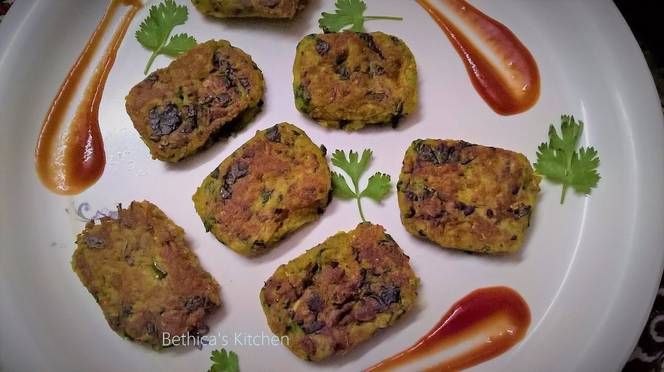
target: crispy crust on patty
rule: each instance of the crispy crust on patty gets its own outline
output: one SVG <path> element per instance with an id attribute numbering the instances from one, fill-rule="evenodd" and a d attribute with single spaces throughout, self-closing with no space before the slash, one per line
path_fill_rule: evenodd
<path id="1" fill-rule="evenodd" d="M 280 266 L 266 282 L 260 293 L 260 299 L 270 328 L 278 336 L 288 336 L 288 348 L 300 358 L 317 362 L 338 353 L 345 353 L 372 336 L 379 330 L 390 326 L 413 306 L 416 300 L 419 281 L 409 263 L 409 259 L 381 226 L 362 222 L 356 229 L 349 232 L 340 232 L 286 264 Z"/>
<path id="2" fill-rule="evenodd" d="M 400 118 L 413 112 L 417 105 L 417 71 L 414 56 L 404 42 L 396 37 L 379 32 L 367 33 L 346 32 L 308 35 L 298 44 L 293 69 L 294 80 L 293 85 L 296 106 L 298 110 L 327 127 L 349 130 L 357 130 L 371 124 L 397 124 Z"/>
<path id="3" fill-rule="evenodd" d="M 266 130 L 260 131 L 225 160 L 206 178 L 193 196 L 194 205 L 207 230 L 212 232 L 218 240 L 240 254 L 251 256 L 263 253 L 286 235 L 315 220 L 324 212 L 330 200 L 331 178 L 324 151 L 315 145 L 302 130 L 292 124 L 282 123 Z"/>
<path id="4" fill-rule="evenodd" d="M 463 141 L 427 139 L 414 141 L 406 152 L 398 185 L 398 198 L 402 223 L 411 234 L 427 239 L 443 247 L 490 254 L 515 252 L 522 246 L 539 190 L 539 177 L 534 174 L 531 164 L 524 155 L 502 149 L 471 144 Z"/>
<path id="5" fill-rule="evenodd" d="M 249 55 L 224 40 L 210 40 L 195 47 L 174 61 L 167 67 L 153 72 L 144 80 L 133 87 L 126 98 L 126 109 L 136 129 L 147 146 L 153 158 L 171 162 L 176 162 L 199 151 L 217 140 L 222 133 L 242 126 L 252 120 L 261 109 L 264 90 L 263 75 Z"/>
<path id="6" fill-rule="evenodd" d="M 204 334 L 208 329 L 205 320 L 207 315 L 221 306 L 220 287 L 213 277 L 201 267 L 197 258 L 184 239 L 184 231 L 170 220 L 159 208 L 147 201 L 132 202 L 128 209 L 118 208 L 118 218 L 102 217 L 98 224 L 91 220 L 77 238 L 77 247 L 72 258 L 72 268 L 100 306 L 110 327 L 121 336 L 158 348 L 162 346 L 162 334 L 167 333 L 172 336 L 188 334 L 197 335 Z"/>
<path id="7" fill-rule="evenodd" d="M 191 0 L 195 7 L 202 13 L 211 16 L 221 18 L 244 18 L 248 17 L 265 18 L 293 18 L 298 10 L 304 6 L 305 1 L 297 0 Z"/>

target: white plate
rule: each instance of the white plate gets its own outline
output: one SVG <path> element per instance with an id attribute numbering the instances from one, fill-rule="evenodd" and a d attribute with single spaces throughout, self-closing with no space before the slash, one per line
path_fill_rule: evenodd
<path id="1" fill-rule="evenodd" d="M 534 160 L 537 145 L 545 139 L 548 124 L 564 113 L 572 113 L 587 123 L 582 142 L 596 146 L 601 155 L 601 183 L 589 198 L 569 193 L 564 206 L 559 204 L 560 187 L 545 182 L 523 253 L 505 258 L 478 257 L 441 249 L 408 235 L 401 224 L 394 194 L 381 205 L 365 202 L 367 218 L 384 225 L 410 257 L 422 281 L 419 304 L 411 314 L 349 355 L 319 365 L 316 369 L 357 371 L 405 348 L 430 329 L 453 302 L 479 286 L 506 285 L 518 290 L 530 305 L 533 320 L 526 339 L 504 355 L 475 368 L 479 371 L 607 371 L 620 369 L 634 345 L 649 310 L 662 269 L 664 205 L 664 128 L 654 87 L 639 48 L 614 5 L 608 1 L 472 1 L 476 6 L 508 26 L 533 53 L 541 71 L 542 89 L 538 104 L 523 114 L 506 117 L 495 114 L 473 90 L 460 59 L 433 20 L 415 2 L 369 0 L 369 13 L 404 15 L 404 22 L 367 22 L 368 30 L 380 30 L 403 37 L 417 58 L 420 77 L 421 108 L 397 129 L 370 130 L 353 134 L 325 130 L 298 113 L 293 104 L 290 73 L 296 43 L 305 34 L 317 31 L 317 19 L 322 9 L 332 10 L 332 1 L 314 1 L 294 22 L 220 22 L 202 17 L 190 4 L 190 21 L 177 30 L 191 33 L 199 40 L 224 37 L 251 54 L 266 76 L 266 106 L 255 122 L 237 136 L 180 165 L 171 167 L 150 158 L 124 110 L 124 97 L 132 85 L 143 79 L 142 69 L 149 55 L 131 36 L 147 11 L 138 14 L 120 50 L 101 104 L 100 115 L 108 162 L 104 175 L 91 189 L 71 199 L 48 193 L 35 176 L 32 153 L 41 121 L 55 92 L 103 11 L 106 1 L 47 1 L 23 0 L 16 3 L 0 28 L 0 239 L 0 368 L 15 371 L 207 370 L 210 349 L 155 352 L 122 339 L 109 329 L 96 303 L 69 268 L 74 236 L 84 225 L 69 209 L 87 202 L 91 208 L 86 214 L 136 199 L 150 199 L 182 226 L 202 263 L 221 283 L 225 308 L 210 320 L 211 332 L 230 335 L 230 348 L 239 354 L 243 371 L 314 369 L 281 346 L 245 346 L 233 343 L 234 332 L 270 334 L 257 299 L 260 286 L 279 264 L 293 258 L 339 230 L 350 230 L 359 220 L 354 203 L 335 200 L 321 220 L 301 230 L 264 257 L 248 260 L 230 251 L 205 232 L 192 206 L 191 195 L 204 176 L 257 130 L 285 120 L 297 124 L 330 150 L 373 148 L 376 157 L 372 167 L 398 177 L 403 153 L 413 138 L 455 138 L 516 150 Z M 165 66 L 170 60 L 159 56 L 155 67 Z"/>

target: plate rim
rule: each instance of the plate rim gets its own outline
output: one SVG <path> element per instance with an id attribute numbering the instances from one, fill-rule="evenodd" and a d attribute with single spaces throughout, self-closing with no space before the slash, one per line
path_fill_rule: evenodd
<path id="1" fill-rule="evenodd" d="M 636 188 L 637 212 L 646 209 L 656 217 L 649 225 L 635 224 L 632 241 L 636 243 L 645 241 L 650 250 L 639 256 L 640 261 L 631 256 L 628 264 L 631 269 L 624 271 L 635 275 L 627 275 L 620 288 L 622 292 L 617 291 L 611 302 L 612 306 L 607 309 L 603 321 L 610 319 L 621 319 L 634 325 L 628 328 L 632 334 L 623 334 L 623 345 L 631 344 L 632 348 L 620 347 L 626 351 L 612 353 L 614 359 L 623 363 L 617 368 L 622 368 L 632 352 L 647 320 L 655 298 L 664 266 L 664 250 L 657 246 L 664 241 L 664 231 L 658 230 L 656 220 L 664 221 L 664 197 L 658 200 L 660 208 L 647 208 L 653 204 L 646 197 L 650 192 L 664 189 L 664 175 L 648 174 L 649 170 L 661 168 L 661 161 L 664 157 L 642 155 L 651 147 L 639 145 L 644 142 L 660 146 L 659 154 L 664 153 L 661 149 L 664 144 L 664 118 L 658 104 L 654 104 L 658 97 L 652 76 L 646 64 L 641 50 L 629 27 L 615 4 L 609 0 L 610 6 L 606 9 L 622 26 L 608 29 L 606 34 L 614 36 L 626 43 L 622 47 L 638 52 L 629 54 L 630 63 L 625 76 L 638 77 L 630 83 L 641 91 L 650 90 L 648 103 L 643 105 L 646 109 L 639 110 L 633 105 L 626 107 L 632 111 L 638 111 L 639 115 L 652 117 L 653 121 L 647 121 L 648 128 L 635 133 L 639 134 L 648 133 L 645 137 L 641 135 L 634 139 L 636 158 L 649 160 L 637 163 L 635 172 L 645 180 L 649 178 L 654 182 L 638 182 Z M 22 0 L 14 4 L 0 26 L 0 70 L 3 66 L 6 56 L 10 53 L 15 33 L 20 31 L 25 21 L 29 19 L 33 7 L 37 4 L 37 0 Z M 631 288 L 632 297 L 639 297 L 645 308 L 639 318 L 634 315 L 634 307 L 625 312 L 624 304 L 633 305 L 634 302 L 624 301 L 627 287 Z M 4 198 L 0 198 L 0 229 L 5 233 L 5 220 L 10 213 L 6 208 Z M 646 271 L 639 270 L 639 262 L 658 266 L 658 276 Z M 608 327 L 596 332 L 594 345 L 606 337 Z M 582 366 L 590 364 L 591 352 L 579 359 Z M 3 278 L 0 282 L 1 287 L 7 286 L 12 282 L 0 274 Z M 0 182 L 1 189 L 6 189 L 7 180 Z M 0 132 L 7 131 L 9 126 L 0 126 Z M 605 2 L 593 2 L 589 7 L 599 4 L 605 6 Z M 644 283 L 648 285 L 648 291 L 643 291 Z M 5 142 L 8 136 L 1 136 Z M 4 248 L 0 254 L 5 257 Z M 0 154 L 4 154 L 4 150 L 0 150 Z M 563 289 L 564 282 L 559 289 Z M 590 351 L 594 350 L 590 344 Z"/>

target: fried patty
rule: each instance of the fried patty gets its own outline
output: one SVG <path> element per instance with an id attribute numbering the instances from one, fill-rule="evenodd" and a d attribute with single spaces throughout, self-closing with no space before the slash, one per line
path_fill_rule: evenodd
<path id="1" fill-rule="evenodd" d="M 201 267 L 197 258 L 186 243 L 183 230 L 172 222 L 159 208 L 147 201 L 133 202 L 126 210 L 119 207 L 117 219 L 104 217 L 97 223 L 90 221 L 76 239 L 77 247 L 72 258 L 72 268 L 100 306 L 109 325 L 116 333 L 131 340 L 150 345 L 156 348 L 163 346 L 163 335 L 201 335 L 208 331 L 204 318 L 221 306 L 220 287 L 213 277 Z"/>
<path id="2" fill-rule="evenodd" d="M 147 146 L 153 158 L 171 162 L 176 162 L 199 151 L 217 140 L 224 133 L 242 126 L 252 120 L 261 109 L 264 90 L 264 80 L 261 72 L 249 55 L 224 40 L 210 40 L 195 47 L 171 63 L 168 67 L 155 71 L 144 80 L 133 87 L 126 98 L 126 109 L 136 129 Z"/>
<path id="3" fill-rule="evenodd" d="M 522 245 L 539 190 L 539 177 L 533 173 L 532 165 L 524 155 L 507 150 L 471 144 L 463 141 L 428 139 L 414 141 L 406 152 L 398 185 L 398 199 L 402 223 L 411 234 L 427 239 L 443 247 L 491 254 L 516 252 Z"/>
<path id="4" fill-rule="evenodd" d="M 395 126 L 402 117 L 413 112 L 417 105 L 417 71 L 414 56 L 404 42 L 396 37 L 379 32 L 367 33 L 359 33 L 345 31 L 340 33 L 318 34 L 307 35 L 298 45 L 293 70 L 294 79 L 293 86 L 297 109 L 326 127 L 353 130 L 360 129 L 368 125 L 390 123 Z"/>
<path id="5" fill-rule="evenodd" d="M 322 214 L 329 203 L 331 194 L 331 177 L 325 156 L 324 147 L 318 148 L 302 130 L 292 124 L 282 123 L 259 132 L 226 159 L 205 178 L 193 197 L 194 205 L 207 231 L 211 231 L 219 241 L 242 255 L 253 256 L 263 253 L 286 235 L 315 220 Z"/>
<path id="6" fill-rule="evenodd" d="M 270 328 L 278 336 L 288 336 L 288 348 L 300 358 L 317 362 L 338 353 L 345 353 L 372 336 L 379 330 L 390 326 L 413 306 L 416 299 L 419 281 L 409 263 L 409 259 L 381 226 L 362 222 L 352 231 L 338 233 L 285 265 L 281 265 L 266 282 L 260 293 L 260 300 Z"/>
<path id="7" fill-rule="evenodd" d="M 303 7 L 305 1 L 299 0 L 191 0 L 195 7 L 202 13 L 211 16 L 221 18 L 253 17 L 262 18 L 293 18 L 299 8 Z"/>

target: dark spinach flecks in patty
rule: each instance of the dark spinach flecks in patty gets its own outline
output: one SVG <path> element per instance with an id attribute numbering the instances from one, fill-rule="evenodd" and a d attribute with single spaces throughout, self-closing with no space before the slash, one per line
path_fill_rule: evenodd
<path id="1" fill-rule="evenodd" d="M 475 209 L 476 209 L 475 206 L 465 204 L 465 203 L 458 201 L 455 204 L 455 208 L 461 211 L 464 215 L 464 216 L 468 216 L 473 213 L 474 213 Z"/>
<path id="2" fill-rule="evenodd" d="M 281 3 L 281 0 L 259 0 L 260 5 L 270 8 L 274 8 Z"/>
<path id="3" fill-rule="evenodd" d="M 255 242 L 254 240 L 252 247 L 252 251 L 256 252 L 260 252 L 266 250 L 267 248 L 267 247 L 266 243 L 262 240 L 256 240 Z"/>
<path id="4" fill-rule="evenodd" d="M 260 111 L 260 104 L 264 91 L 264 78 L 249 55 L 224 40 L 211 40 L 197 46 L 181 56 L 166 67 L 157 71 L 152 77 L 145 79 L 133 87 L 125 99 L 125 107 L 135 127 L 148 147 L 153 158 L 169 162 L 177 162 L 207 148 L 212 144 L 228 136 L 238 128 L 254 119 Z"/>
<path id="5" fill-rule="evenodd" d="M 278 126 L 276 125 L 266 130 L 265 134 L 267 139 L 272 142 L 279 143 L 281 139 L 281 137 Z"/>
<path id="6" fill-rule="evenodd" d="M 319 38 L 317 38 L 315 48 L 317 52 L 320 56 L 324 56 L 328 52 L 330 48 L 330 44 L 327 42 Z"/>
<path id="7" fill-rule="evenodd" d="M 403 117 L 403 101 L 400 101 L 396 106 L 395 110 L 392 117 L 391 122 L 393 128 L 396 128 Z"/>
<path id="8" fill-rule="evenodd" d="M 251 84 L 248 78 L 244 77 L 240 77 L 239 80 L 241 86 L 248 91 L 251 87 Z"/>
<path id="9" fill-rule="evenodd" d="M 335 58 L 335 64 L 338 65 L 343 64 L 348 58 L 348 51 L 346 50 L 342 50 Z"/>
<path id="10" fill-rule="evenodd" d="M 214 69 L 218 71 L 222 75 L 223 79 L 224 86 L 228 89 L 235 87 L 237 78 L 236 74 L 236 70 L 226 56 L 217 51 L 213 55 L 213 61 L 212 61 Z"/>
<path id="11" fill-rule="evenodd" d="M 86 235 L 85 238 L 85 244 L 90 248 L 98 249 L 103 247 L 105 243 L 105 239 L 92 235 Z"/>
<path id="12" fill-rule="evenodd" d="M 205 297 L 196 295 L 198 296 L 194 296 L 186 298 L 184 302 L 184 307 L 187 311 L 191 313 L 199 308 L 204 307 L 206 306 L 209 300 Z"/>
<path id="13" fill-rule="evenodd" d="M 360 39 L 364 41 L 369 49 L 380 56 L 381 59 L 384 59 L 384 57 L 381 50 L 378 48 L 372 35 L 367 33 L 360 33 L 359 35 Z"/>
<path id="14" fill-rule="evenodd" d="M 349 80 L 350 76 L 350 72 L 348 68 L 345 63 L 341 63 L 343 64 L 336 65 L 335 68 L 335 73 L 337 73 L 338 74 L 340 79 L 343 80 Z"/>
<path id="15" fill-rule="evenodd" d="M 232 195 L 231 187 L 237 182 L 237 180 L 245 176 L 249 173 L 249 168 L 247 164 L 242 162 L 235 162 L 230 168 L 228 172 L 224 178 L 224 184 L 221 189 L 220 194 L 223 199 L 229 199 Z"/>
<path id="16" fill-rule="evenodd" d="M 509 208 L 508 211 L 513 214 L 514 218 L 518 219 L 529 215 L 531 210 L 531 206 L 529 205 L 521 204 L 523 205 L 520 205 L 516 208 Z"/>
<path id="17" fill-rule="evenodd" d="M 318 293 L 314 293 L 309 299 L 307 302 L 308 309 L 313 312 L 317 313 L 322 311 L 324 306 L 324 305 L 323 301 Z"/>
<path id="18" fill-rule="evenodd" d="M 369 68 L 369 74 L 372 78 L 378 76 L 380 76 L 384 74 L 385 70 L 383 66 L 377 63 L 376 63 L 371 62 Z"/>
<path id="19" fill-rule="evenodd" d="M 408 258 L 382 227 L 366 223 L 360 225 L 351 233 L 339 233 L 287 264 L 282 266 L 266 281 L 261 293 L 261 300 L 270 328 L 279 336 L 288 336 L 291 341 L 289 348 L 299 356 L 308 360 L 321 360 L 339 352 L 346 352 L 367 339 L 380 329 L 388 327 L 411 308 L 417 295 L 418 281 L 408 262 Z"/>
<path id="20" fill-rule="evenodd" d="M 346 65 L 346 61 L 348 58 L 348 51 L 344 50 L 338 54 L 335 59 L 334 68 L 335 73 L 338 74 L 341 80 L 348 80 L 350 77 L 350 71 Z"/>
<path id="21" fill-rule="evenodd" d="M 441 142 L 438 146 L 432 147 L 431 145 L 420 142 L 416 146 L 416 150 L 419 159 L 423 161 L 432 162 L 437 165 L 452 163 L 464 162 L 466 159 L 462 159 L 461 149 L 462 150 L 467 147 L 474 146 L 466 142 L 461 141 L 456 145 L 448 146 Z"/>
<path id="22" fill-rule="evenodd" d="M 265 204 L 269 201 L 274 190 L 263 190 L 261 193 L 261 200 L 262 204 Z"/>
<path id="23" fill-rule="evenodd" d="M 228 57 L 224 56 L 220 51 L 214 51 L 212 62 L 214 69 L 222 73 L 229 73 L 234 71 L 233 65 L 229 62 Z"/>
<path id="24" fill-rule="evenodd" d="M 369 125 L 387 125 L 396 123 L 394 112 L 399 102 L 403 102 L 400 112 L 404 117 L 414 111 L 417 105 L 417 70 L 414 57 L 405 44 L 395 45 L 385 33 L 364 33 L 344 31 L 335 33 L 315 35 L 302 40 L 298 45 L 293 66 L 293 86 L 295 90 L 302 83 L 309 89 L 312 98 L 309 107 L 304 111 L 296 101 L 296 106 L 300 111 L 326 127 L 351 131 L 359 130 Z"/>
<path id="25" fill-rule="evenodd" d="M 158 72 L 155 71 L 148 75 L 144 80 L 144 81 L 149 83 L 150 85 L 154 85 L 155 82 L 159 81 L 159 77 Z"/>
<path id="26" fill-rule="evenodd" d="M 397 45 L 401 44 L 402 43 L 401 39 L 398 38 L 398 37 L 391 35 L 390 34 L 390 38 L 393 43 Z"/>
<path id="27" fill-rule="evenodd" d="M 391 284 L 390 286 L 384 287 L 383 288 L 378 297 L 379 300 L 382 306 L 385 308 L 394 303 L 398 303 L 400 300 L 400 288 Z"/>
<path id="28" fill-rule="evenodd" d="M 178 107 L 173 104 L 167 104 L 161 111 L 159 107 L 155 107 L 150 110 L 148 118 L 152 132 L 151 139 L 157 141 L 163 136 L 171 133 L 177 129 L 181 125 L 182 121 Z"/>
<path id="29" fill-rule="evenodd" d="M 181 131 L 184 133 L 191 133 L 195 129 L 196 129 L 198 125 L 197 118 L 198 113 L 197 106 L 193 105 L 185 105 L 183 108 L 184 119 L 183 124 L 181 127 Z"/>

